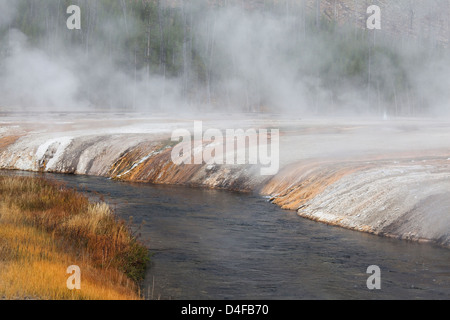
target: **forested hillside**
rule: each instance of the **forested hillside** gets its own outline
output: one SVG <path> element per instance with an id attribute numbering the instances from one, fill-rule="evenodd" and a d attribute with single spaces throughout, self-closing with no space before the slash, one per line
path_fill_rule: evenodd
<path id="1" fill-rule="evenodd" d="M 11 110 L 117 110 L 158 112 L 183 111 L 207 111 L 282 112 L 327 115 L 347 113 L 405 116 L 447 112 L 450 97 L 448 91 L 449 55 L 447 47 L 449 38 L 449 1 L 374 1 L 382 8 L 382 30 L 366 30 L 367 8 L 373 1 L 335 0 L 234 1 L 96 0 L 0 0 L 0 108 Z M 66 28 L 67 8 L 71 3 L 81 7 L 81 30 L 70 30 Z"/>

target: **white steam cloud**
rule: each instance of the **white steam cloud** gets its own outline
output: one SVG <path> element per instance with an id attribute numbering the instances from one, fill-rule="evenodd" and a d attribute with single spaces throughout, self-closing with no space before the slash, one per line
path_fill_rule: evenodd
<path id="1" fill-rule="evenodd" d="M 210 7 L 202 1 L 170 7 L 163 1 L 157 15 L 151 16 L 153 32 L 161 36 L 156 38 L 143 39 L 141 46 L 130 47 L 130 40 L 137 36 L 141 23 L 126 5 L 129 1 L 121 1 L 123 16 L 108 18 L 108 6 L 102 1 L 81 1 L 84 16 L 82 30 L 77 36 L 83 39 L 82 45 L 72 43 L 74 35 L 63 29 L 67 18 L 59 6 L 54 10 L 57 2 L 43 1 L 43 11 L 48 10 L 40 26 L 46 35 L 38 39 L 25 36 L 26 32 L 13 24 L 19 8 L 15 1 L 0 0 L 0 69 L 0 107 L 16 110 L 54 110 L 58 111 L 109 110 L 158 112 L 201 111 L 282 112 L 302 115 L 306 113 L 328 114 L 376 114 L 411 115 L 429 112 L 436 114 L 449 113 L 450 57 L 446 48 L 425 44 L 412 37 L 394 36 L 383 33 L 363 32 L 354 25 L 337 27 L 335 33 L 325 32 L 326 25 L 318 29 L 314 26 L 315 13 L 310 12 L 311 1 L 306 1 L 307 5 L 286 1 L 285 11 L 244 9 L 240 6 Z M 427 13 L 414 11 L 414 2 L 404 0 L 410 4 L 413 19 L 429 19 L 439 13 L 436 6 L 430 6 Z M 156 52 L 160 55 L 159 71 L 138 61 L 138 56 L 146 55 L 151 44 L 152 50 L 146 61 L 154 61 Z M 169 60 L 183 72 L 169 74 L 165 67 Z M 166 10 L 179 10 L 177 23 L 172 16 L 163 21 Z M 176 31 L 163 28 L 168 25 L 185 24 Z M 173 39 L 178 39 L 179 45 L 172 45 L 172 52 L 167 49 Z M 438 32 L 443 29 L 431 24 Z M 156 43 L 161 45 L 159 49 L 154 49 Z"/>

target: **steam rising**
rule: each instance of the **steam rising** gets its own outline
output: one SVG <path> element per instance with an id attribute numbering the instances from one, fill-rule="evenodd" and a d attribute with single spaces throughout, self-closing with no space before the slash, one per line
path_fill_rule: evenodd
<path id="1" fill-rule="evenodd" d="M 329 19 L 332 1 L 322 1 L 320 18 L 313 9 L 314 1 L 289 1 L 248 9 L 241 5 L 214 6 L 204 1 L 186 1 L 178 5 L 168 1 L 143 1 L 147 7 L 142 10 L 131 1 L 76 1 L 82 10 L 82 31 L 67 30 L 65 8 L 61 2 L 48 0 L 33 4 L 31 0 L 12 1 L 0 0 L 0 109 L 65 111 L 107 110 L 153 112 L 208 111 L 264 112 L 325 115 L 344 114 L 400 115 L 449 114 L 450 57 L 447 46 L 450 36 L 442 38 L 442 29 L 428 21 L 449 22 L 443 18 L 440 3 L 449 9 L 448 1 L 430 1 L 428 6 L 408 0 L 398 1 L 410 19 L 410 27 L 404 30 L 400 17 L 397 26 L 395 18 L 389 15 L 390 8 L 384 8 L 387 29 L 391 31 L 394 24 L 399 29 L 398 33 L 365 30 L 351 18 L 340 19 L 336 17 Z M 36 18 L 33 24 L 39 26 L 39 35 L 20 24 L 28 7 L 34 10 L 27 14 Z M 430 27 L 419 32 L 424 25 Z"/>
<path id="2" fill-rule="evenodd" d="M 13 29 L 8 33 L 9 41 L 9 50 L 10 54 L 4 59 L 4 73 L 1 79 L 2 99 L 4 104 L 14 106 L 31 106 L 39 108 L 45 108 L 54 109 L 59 106 L 74 110 L 80 102 L 76 100 L 77 91 L 79 87 L 79 80 L 74 72 L 58 58 L 53 60 L 43 51 L 28 46 L 26 36 L 17 30 Z"/>

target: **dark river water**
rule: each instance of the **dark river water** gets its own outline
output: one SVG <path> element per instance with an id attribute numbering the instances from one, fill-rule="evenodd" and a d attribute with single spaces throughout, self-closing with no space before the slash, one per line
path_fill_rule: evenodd
<path id="1" fill-rule="evenodd" d="M 100 193 L 122 219 L 129 220 L 132 216 L 133 228 L 141 233 L 140 239 L 149 247 L 152 254 L 151 263 L 143 289 L 150 299 L 248 299 L 252 300 L 335 299 L 450 299 L 450 249 L 429 245 L 384 238 L 317 223 L 298 217 L 295 212 L 282 210 L 259 196 L 221 191 L 118 182 L 98 177 L 44 174 L 48 177 L 64 181 L 70 186 L 87 192 L 94 197 Z M 371 275 L 365 272 L 370 265 L 379 265 L 381 289 L 368 290 L 366 282 Z M 15 175 L 38 175 L 28 173 L 14 172 Z"/>

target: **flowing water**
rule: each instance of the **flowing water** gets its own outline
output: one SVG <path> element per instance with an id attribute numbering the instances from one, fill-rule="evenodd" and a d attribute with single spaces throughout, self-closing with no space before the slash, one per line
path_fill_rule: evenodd
<path id="1" fill-rule="evenodd" d="M 104 196 L 106 201 L 112 205 L 121 218 L 128 220 L 132 217 L 133 229 L 141 233 L 141 240 L 147 244 L 152 254 L 151 263 L 143 288 L 149 299 L 351 299 L 450 299 L 450 249 L 442 247 L 384 238 L 317 223 L 298 217 L 295 212 L 282 210 L 259 196 L 222 191 L 118 182 L 98 177 L 66 175 L 42 174 L 47 177 L 64 181 L 70 186 L 85 191 L 93 197 Z M 366 272 L 370 265 L 378 265 L 381 271 L 381 290 L 368 290 L 366 283 L 369 276 Z M 22 172 L 5 172 L 1 174 L 28 175 L 42 175 Z"/>

